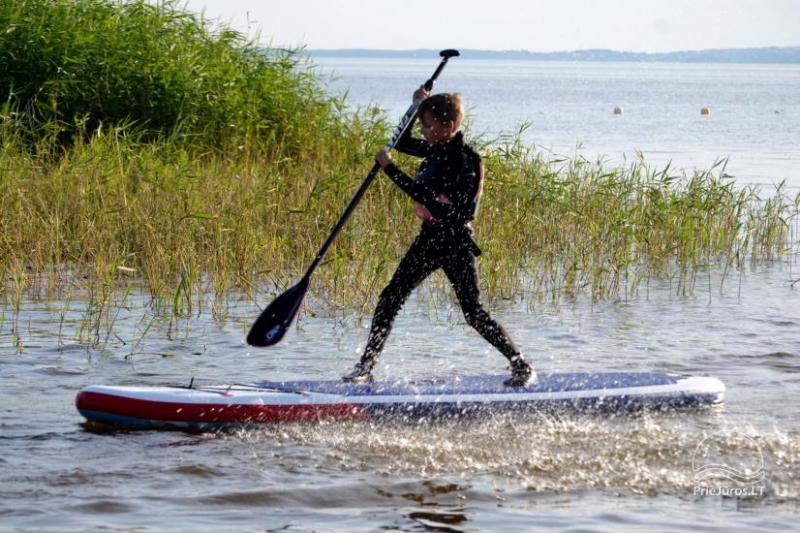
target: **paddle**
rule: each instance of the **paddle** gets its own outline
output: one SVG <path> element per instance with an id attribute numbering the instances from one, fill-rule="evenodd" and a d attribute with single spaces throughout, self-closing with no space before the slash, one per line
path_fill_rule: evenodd
<path id="1" fill-rule="evenodd" d="M 274 345 L 282 339 L 297 313 L 308 288 L 311 276 L 349 217 L 354 210 L 369 186 L 380 170 L 380 164 L 375 164 L 359 188 L 301 280 L 275 299 L 261 314 L 252 326 L 247 338 L 247 343 L 253 346 L 262 347 Z M 390 141 L 386 146 L 386 150 L 391 150 L 405 131 L 415 116 L 419 103 L 415 101 L 408 109 L 398 125 L 395 129 Z M 457 50 L 449 49 L 440 52 L 441 61 L 431 77 L 424 84 L 425 89 L 430 91 L 438 77 L 450 58 L 461 55 Z"/>

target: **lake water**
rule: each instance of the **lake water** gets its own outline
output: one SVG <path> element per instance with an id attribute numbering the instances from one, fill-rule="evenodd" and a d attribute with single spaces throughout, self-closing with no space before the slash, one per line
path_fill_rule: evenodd
<path id="1" fill-rule="evenodd" d="M 257 302 L 232 294 L 225 319 L 213 319 L 208 307 L 179 320 L 154 312 L 145 294 L 133 293 L 120 308 L 112 328 L 101 322 L 96 343 L 79 340 L 88 303 L 78 293 L 59 301 L 28 300 L 0 308 L 0 530 L 138 530 L 350 531 L 621 530 L 792 530 L 800 515 L 800 296 L 797 232 L 792 235 L 791 251 L 776 261 L 756 263 L 723 279 L 715 268 L 699 273 L 693 293 L 683 296 L 666 280 L 653 280 L 634 294 L 595 304 L 583 297 L 554 304 L 531 293 L 489 308 L 542 371 L 652 370 L 717 375 L 728 387 L 726 407 L 714 411 L 617 417 L 506 417 L 437 424 L 288 424 L 229 434 L 194 435 L 175 432 L 89 431 L 72 405 L 80 387 L 100 383 L 188 383 L 191 376 L 224 382 L 335 377 L 351 368 L 366 341 L 368 322 L 347 314 L 332 315 L 310 295 L 306 312 L 279 346 L 261 351 L 243 343 L 248 326 L 271 295 L 264 293 Z M 439 89 L 459 89 L 472 106 L 474 128 L 496 133 L 509 130 L 518 120 L 531 120 L 530 141 L 567 152 L 583 141 L 586 153 L 606 153 L 613 159 L 638 148 L 686 167 L 729 154 L 731 170 L 748 183 L 767 183 L 796 174 L 799 78 L 796 67 L 668 65 L 520 64 L 470 62 L 459 58 L 446 69 Z M 379 377 L 505 372 L 504 360 L 465 325 L 457 307 L 426 285 L 413 296 L 399 318 L 379 366 Z M 400 116 L 410 91 L 436 64 L 432 61 L 324 61 L 325 68 L 336 68 L 356 104 L 373 100 Z M 734 468 L 763 463 L 764 473 L 751 496 L 698 493 L 694 470 L 697 447 L 715 443 L 721 462 Z M 519 90 L 529 85 L 526 108 L 486 96 Z M 713 108 L 710 118 L 699 117 L 702 104 Z M 481 257 L 480 269 L 491 268 L 493 257 Z M 622 118 L 610 113 L 615 104 L 626 108 Z"/>
<path id="2" fill-rule="evenodd" d="M 515 131 L 519 124 L 530 123 L 522 138 L 539 149 L 570 157 L 578 153 L 593 160 L 599 157 L 618 165 L 640 152 L 657 168 L 671 162 L 675 168 L 709 168 L 720 156 L 729 158 L 728 172 L 744 183 L 771 185 L 783 180 L 800 189 L 800 65 L 684 64 L 654 63 L 583 63 L 475 60 L 452 58 L 438 80 L 435 91 L 460 91 L 467 107 L 471 132 L 492 138 Z M 410 95 L 435 68 L 438 58 L 406 60 L 319 58 L 314 61 L 322 73 L 333 77 L 328 84 L 332 94 L 346 94 L 353 107 L 376 105 L 398 120 L 410 103 Z M 708 107 L 711 115 L 701 116 L 702 107 Z M 614 107 L 622 107 L 623 115 L 614 115 Z"/>

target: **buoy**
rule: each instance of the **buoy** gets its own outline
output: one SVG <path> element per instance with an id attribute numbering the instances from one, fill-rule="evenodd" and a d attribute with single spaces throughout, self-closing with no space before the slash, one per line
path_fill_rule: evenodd
<path id="1" fill-rule="evenodd" d="M 711 112 L 709 107 L 708 107 L 705 106 L 701 108 L 700 113 L 703 116 L 709 116 Z"/>
<path id="2" fill-rule="evenodd" d="M 622 115 L 623 113 L 623 108 L 618 106 L 613 109 L 614 116 L 615 115 Z"/>

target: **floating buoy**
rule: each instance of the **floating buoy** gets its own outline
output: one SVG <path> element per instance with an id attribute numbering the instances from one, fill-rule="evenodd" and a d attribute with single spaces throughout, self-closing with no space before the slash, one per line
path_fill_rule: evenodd
<path id="1" fill-rule="evenodd" d="M 623 108 L 619 106 L 618 106 L 613 109 L 614 116 L 615 115 L 622 115 L 623 113 Z"/>
<path id="2" fill-rule="evenodd" d="M 700 113 L 703 116 L 709 116 L 711 113 L 710 108 L 705 106 L 701 108 Z"/>

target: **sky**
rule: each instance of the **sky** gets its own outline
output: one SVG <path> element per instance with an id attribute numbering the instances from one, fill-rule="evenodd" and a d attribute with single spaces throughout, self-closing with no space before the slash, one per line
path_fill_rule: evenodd
<path id="1" fill-rule="evenodd" d="M 466 48 L 492 50 L 526 50 L 540 52 L 601 48 L 623 51 L 648 52 L 775 46 L 800 46 L 800 0 L 442 0 L 303 0 L 285 1 L 263 0 L 183 0 L 188 10 L 205 13 L 206 18 L 223 22 L 253 37 L 258 33 L 263 44 L 291 47 L 302 45 L 312 49 L 353 48 L 393 49 L 441 48 Z"/>

